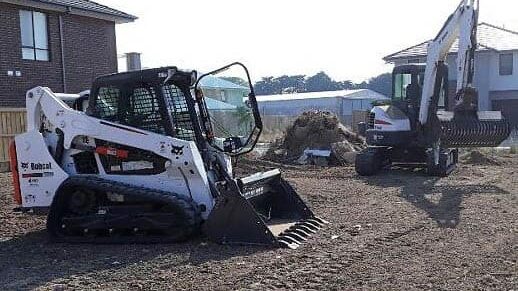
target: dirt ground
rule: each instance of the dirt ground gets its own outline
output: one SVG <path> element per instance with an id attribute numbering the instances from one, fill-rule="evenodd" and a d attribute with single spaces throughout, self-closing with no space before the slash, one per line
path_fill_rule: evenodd
<path id="1" fill-rule="evenodd" d="M 316 213 L 332 223 L 297 250 L 219 246 L 200 238 L 178 245 L 71 245 L 50 243 L 45 232 L 44 217 L 34 217 L 12 213 L 10 175 L 0 174 L 0 290 L 42 289 L 67 290 L 87 289 L 180 290 L 223 290 L 236 289 L 257 290 L 280 289 L 349 290 L 518 290 L 518 156 L 509 156 L 496 165 L 462 165 L 451 177 L 439 179 L 426 176 L 422 171 L 402 170 L 386 171 L 374 178 L 359 178 L 351 167 L 324 168 L 304 167 L 284 167 L 284 174 Z M 244 163 L 243 168 L 249 170 L 272 166 L 265 162 Z"/>

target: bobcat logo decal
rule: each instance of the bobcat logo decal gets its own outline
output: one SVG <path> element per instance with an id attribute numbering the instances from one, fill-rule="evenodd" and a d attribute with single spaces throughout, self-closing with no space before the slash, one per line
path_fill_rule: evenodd
<path id="1" fill-rule="evenodd" d="M 172 145 L 172 150 L 171 152 L 176 155 L 183 155 L 183 152 L 184 146 L 179 147 L 177 146 Z"/>

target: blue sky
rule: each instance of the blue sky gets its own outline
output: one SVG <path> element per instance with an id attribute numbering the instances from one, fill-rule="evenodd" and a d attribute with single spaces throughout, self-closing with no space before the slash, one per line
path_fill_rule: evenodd
<path id="1" fill-rule="evenodd" d="M 249 68 L 254 79 L 269 75 L 278 76 L 284 74 L 312 74 L 324 70 L 337 80 L 349 79 L 358 82 L 381 73 L 390 71 L 391 66 L 384 63 L 381 58 L 394 52 L 434 37 L 460 0 L 346 0 L 338 1 L 322 0 L 318 1 L 298 0 L 148 0 L 97 0 L 97 2 L 117 8 L 140 17 L 135 23 L 119 25 L 116 30 L 119 54 L 130 51 L 143 52 L 143 65 L 147 67 L 174 65 L 185 68 L 207 71 L 233 61 L 243 61 Z M 481 0 L 481 21 L 501 26 L 518 31 L 518 0 Z"/>

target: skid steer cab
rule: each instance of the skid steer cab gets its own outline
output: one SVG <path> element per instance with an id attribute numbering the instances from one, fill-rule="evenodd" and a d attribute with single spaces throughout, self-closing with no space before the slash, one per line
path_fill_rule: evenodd
<path id="1" fill-rule="evenodd" d="M 53 93 L 49 88 L 37 87 L 26 93 L 28 132 L 16 137 L 10 148 L 15 200 L 24 212 L 48 212 L 47 230 L 55 241 L 87 243 L 158 243 L 183 241 L 201 232 L 216 243 L 279 246 L 296 248 L 324 225 L 325 221 L 316 217 L 292 187 L 282 178 L 279 170 L 257 173 L 247 177 L 235 177 L 231 159 L 252 151 L 262 131 L 262 123 L 247 67 L 238 62 L 198 77 L 197 71 L 182 71 L 175 67 L 160 68 L 102 76 L 95 80 L 89 93 L 76 96 Z"/>

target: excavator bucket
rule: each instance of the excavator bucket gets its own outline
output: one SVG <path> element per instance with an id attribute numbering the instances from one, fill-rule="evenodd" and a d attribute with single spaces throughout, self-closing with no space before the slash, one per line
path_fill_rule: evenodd
<path id="1" fill-rule="evenodd" d="M 455 114 L 452 112 L 443 112 L 438 115 L 441 128 L 441 142 L 442 146 L 450 148 L 487 147 L 497 147 L 508 138 L 511 132 L 511 127 L 508 121 L 503 118 L 501 112 L 497 111 L 482 111 L 471 114 Z"/>
<path id="2" fill-rule="evenodd" d="M 260 173 L 228 183 L 221 190 L 215 206 L 204 226 L 204 231 L 211 240 L 224 244 L 261 245 L 265 245 L 295 249 L 324 226 L 327 222 L 316 217 L 290 185 L 281 178 L 280 170 L 274 170 L 264 173 Z"/>

